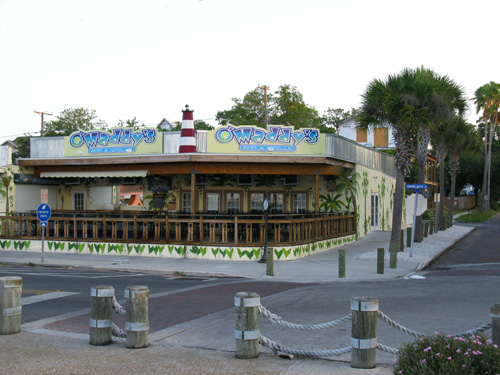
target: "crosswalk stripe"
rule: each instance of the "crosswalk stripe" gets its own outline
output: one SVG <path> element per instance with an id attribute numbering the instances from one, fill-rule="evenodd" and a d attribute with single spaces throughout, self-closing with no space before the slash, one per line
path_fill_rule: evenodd
<path id="1" fill-rule="evenodd" d="M 54 299 L 60 298 L 72 295 L 79 294 L 81 293 L 69 292 L 54 292 L 52 293 L 47 293 L 39 295 L 32 296 L 21 298 L 21 302 L 22 306 L 23 306 L 44 301 Z"/>

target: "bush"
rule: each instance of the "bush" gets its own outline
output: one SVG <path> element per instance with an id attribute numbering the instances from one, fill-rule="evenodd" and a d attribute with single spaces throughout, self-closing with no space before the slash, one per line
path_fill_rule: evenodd
<path id="1" fill-rule="evenodd" d="M 395 365 L 394 374 L 401 374 L 405 375 L 410 374 L 441 374 L 445 375 L 470 374 L 486 375 L 491 374 L 500 374 L 500 349 L 483 335 L 476 335 L 464 337 L 456 337 L 449 335 L 446 336 L 437 334 L 436 336 L 421 338 L 412 343 L 407 344 L 399 351 L 399 356 L 395 361 Z"/>

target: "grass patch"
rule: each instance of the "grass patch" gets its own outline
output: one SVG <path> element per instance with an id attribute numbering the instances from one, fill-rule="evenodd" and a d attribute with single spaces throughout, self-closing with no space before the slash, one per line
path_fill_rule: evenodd
<path id="1" fill-rule="evenodd" d="M 455 219 L 456 222 L 464 223 L 471 222 L 482 222 L 486 221 L 491 218 L 497 214 L 497 211 L 493 210 L 489 210 L 481 213 L 478 211 L 473 211 L 467 214 L 462 215 Z"/>
<path id="2" fill-rule="evenodd" d="M 4 262 L 0 262 L 0 266 L 8 266 L 9 264 L 10 263 Z"/>

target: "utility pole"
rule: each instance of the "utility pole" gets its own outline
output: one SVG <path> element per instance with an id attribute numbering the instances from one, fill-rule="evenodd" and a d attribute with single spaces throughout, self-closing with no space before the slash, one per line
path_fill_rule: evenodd
<path id="1" fill-rule="evenodd" d="M 264 124 L 267 129 L 267 125 L 268 113 L 267 115 L 268 109 L 267 91 L 269 88 L 269 87 L 265 85 L 261 86 L 258 87 L 263 90 L 264 90 L 265 96 L 265 115 Z"/>
<path id="2" fill-rule="evenodd" d="M 34 110 L 34 113 L 36 113 L 40 115 L 41 117 L 41 135 L 43 138 L 44 134 L 44 115 L 52 116 L 54 114 L 50 113 L 41 111 Z"/>

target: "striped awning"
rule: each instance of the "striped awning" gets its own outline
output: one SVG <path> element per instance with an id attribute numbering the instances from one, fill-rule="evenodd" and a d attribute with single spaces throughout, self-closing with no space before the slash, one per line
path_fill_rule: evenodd
<path id="1" fill-rule="evenodd" d="M 145 177 L 149 174 L 149 170 L 128 170 L 126 171 L 63 171 L 45 172 L 41 172 L 40 177 L 45 178 L 95 178 L 118 177 Z"/>

